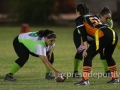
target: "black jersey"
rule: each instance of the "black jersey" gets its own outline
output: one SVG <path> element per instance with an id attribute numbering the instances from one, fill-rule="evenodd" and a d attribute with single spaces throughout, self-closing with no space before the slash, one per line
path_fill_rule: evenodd
<path id="1" fill-rule="evenodd" d="M 84 38 L 86 41 L 87 39 L 86 35 L 87 35 L 83 22 L 84 20 L 85 19 L 81 16 L 77 17 L 75 20 L 76 24 L 76 28 L 79 29 L 82 34 L 84 33 L 84 37 L 81 38 Z"/>
<path id="2" fill-rule="evenodd" d="M 93 27 L 97 27 L 102 25 L 102 22 L 101 24 L 100 20 L 96 15 L 88 14 L 89 15 L 84 15 L 83 17 L 85 22 L 86 22 Z"/>
<path id="3" fill-rule="evenodd" d="M 76 18 L 75 21 L 77 27 L 75 28 L 79 28 L 85 25 L 83 23 L 84 20 L 82 16 L 80 16 Z"/>
<path id="4" fill-rule="evenodd" d="M 100 20 L 97 16 L 90 14 L 86 14 L 88 15 L 81 16 L 77 18 L 76 19 L 76 25 L 78 29 L 79 27 L 80 33 L 81 31 L 83 41 L 87 41 L 87 36 L 89 36 L 93 38 L 95 37 L 95 33 L 97 30 L 98 29 L 105 26 L 106 25 L 103 25 L 100 21 Z M 99 37 L 102 37 L 104 35 L 102 31 L 98 32 L 100 33 Z"/>

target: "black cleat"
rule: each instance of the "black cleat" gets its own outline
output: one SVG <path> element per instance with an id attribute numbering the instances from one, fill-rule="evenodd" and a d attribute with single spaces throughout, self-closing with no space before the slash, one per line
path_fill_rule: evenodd
<path id="1" fill-rule="evenodd" d="M 55 79 L 55 78 L 51 72 L 50 73 L 46 73 L 45 79 L 50 80 Z"/>
<path id="2" fill-rule="evenodd" d="M 7 73 L 4 79 L 4 81 L 8 81 L 13 82 L 17 80 L 13 78 L 13 74 L 9 73 L 8 75 Z"/>
<path id="3" fill-rule="evenodd" d="M 74 83 L 74 85 L 90 85 L 89 81 L 88 80 L 84 80 L 84 78 L 81 78 L 83 79 L 78 82 Z"/>
<path id="4" fill-rule="evenodd" d="M 113 84 L 119 84 L 119 79 L 117 78 L 111 78 L 111 80 L 106 83 Z"/>
<path id="5" fill-rule="evenodd" d="M 74 72 L 72 77 L 75 78 L 79 78 L 80 76 L 78 72 Z"/>

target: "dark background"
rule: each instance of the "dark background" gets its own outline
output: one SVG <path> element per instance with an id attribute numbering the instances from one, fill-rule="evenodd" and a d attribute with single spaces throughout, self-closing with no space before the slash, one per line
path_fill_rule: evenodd
<path id="1" fill-rule="evenodd" d="M 0 25 L 7 25 L 11 24 L 14 25 L 18 24 L 27 23 L 31 25 L 48 25 L 61 24 L 58 22 L 62 22 L 61 23 L 65 21 L 67 22 L 71 22 L 74 21 L 75 17 L 76 17 L 75 12 L 76 5 L 79 3 L 85 3 L 89 6 L 91 13 L 95 14 L 99 14 L 100 11 L 106 6 L 108 6 L 111 10 L 113 15 L 112 16 L 114 22 L 120 22 L 120 0 L 0 0 Z"/>

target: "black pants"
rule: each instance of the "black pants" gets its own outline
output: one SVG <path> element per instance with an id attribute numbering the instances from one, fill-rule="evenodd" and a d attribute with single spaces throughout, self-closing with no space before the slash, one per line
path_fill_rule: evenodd
<path id="1" fill-rule="evenodd" d="M 14 39 L 13 44 L 13 46 L 15 51 L 18 56 L 18 58 L 15 62 L 21 67 L 26 63 L 29 58 L 29 54 L 36 57 L 40 57 L 39 56 L 35 54 L 30 52 L 23 44 L 18 41 L 18 36 Z M 52 64 L 54 61 L 54 55 L 52 52 L 51 60 L 48 61 Z"/>
<path id="2" fill-rule="evenodd" d="M 112 31 L 107 28 L 103 28 L 105 29 L 102 29 L 105 35 L 103 37 L 99 38 L 99 50 L 96 51 L 96 45 L 95 41 L 92 41 L 92 42 L 89 47 L 87 51 L 87 55 L 88 54 L 84 59 L 84 64 L 82 65 L 87 66 L 92 66 L 92 61 L 93 59 L 96 55 L 97 54 L 102 50 L 104 49 L 102 48 L 106 49 L 104 51 L 106 62 L 107 60 L 108 66 L 112 66 L 116 64 L 112 56 L 113 53 L 116 47 L 117 41 L 118 43 L 118 37 L 116 32 L 115 35 L 116 40 L 114 46 L 112 43 L 113 39 L 113 35 Z"/>
<path id="3" fill-rule="evenodd" d="M 77 29 L 75 29 L 73 33 L 73 38 L 74 44 L 76 48 L 77 49 L 81 44 L 81 34 L 78 33 Z M 82 52 L 80 53 L 76 52 L 75 57 L 74 58 L 78 60 L 82 60 L 83 59 L 82 56 Z M 101 60 L 105 60 L 105 57 L 103 53 L 105 51 L 101 50 L 99 51 L 100 57 Z M 93 43 L 91 42 L 93 41 L 88 41 L 89 44 Z"/>
<path id="4" fill-rule="evenodd" d="M 76 48 L 77 49 L 81 44 L 81 34 L 78 33 L 77 29 L 75 29 L 73 33 L 73 38 L 74 44 Z M 75 57 L 73 58 L 80 60 L 82 60 L 82 52 L 80 53 L 76 52 Z"/>
<path id="5" fill-rule="evenodd" d="M 99 49 L 100 58 L 101 60 L 105 60 L 104 49 L 100 50 Z M 89 46 L 92 42 L 93 41 L 88 41 Z"/>

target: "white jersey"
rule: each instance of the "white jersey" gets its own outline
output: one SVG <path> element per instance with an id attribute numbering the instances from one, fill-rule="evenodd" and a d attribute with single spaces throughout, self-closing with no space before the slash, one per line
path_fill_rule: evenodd
<path id="1" fill-rule="evenodd" d="M 41 55 L 46 56 L 46 53 L 52 49 L 55 45 L 55 43 L 51 46 L 46 46 L 45 42 L 45 38 L 44 37 L 40 38 L 38 36 L 36 33 L 37 32 L 27 32 L 29 33 L 24 33 L 19 35 L 18 38 L 19 42 L 24 44 L 28 49 L 29 51 L 37 55 Z"/>

